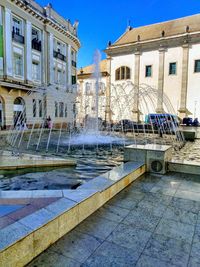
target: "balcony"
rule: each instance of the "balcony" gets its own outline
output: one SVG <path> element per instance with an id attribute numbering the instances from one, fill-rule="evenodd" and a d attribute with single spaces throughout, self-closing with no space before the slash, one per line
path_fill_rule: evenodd
<path id="1" fill-rule="evenodd" d="M 72 66 L 76 68 L 77 64 L 76 63 L 73 59 L 72 61 Z"/>
<path id="2" fill-rule="evenodd" d="M 17 33 L 16 34 L 13 30 L 12 35 L 12 39 L 16 42 L 21 43 L 19 44 L 24 44 L 24 36 L 21 35 Z"/>
<path id="3" fill-rule="evenodd" d="M 37 39 L 33 39 L 32 42 L 32 49 L 36 50 L 40 52 L 42 51 L 42 46 L 41 41 L 40 41 Z"/>
<path id="4" fill-rule="evenodd" d="M 61 53 L 57 51 L 54 50 L 53 52 L 53 56 L 56 58 L 66 62 L 66 56 L 65 56 Z"/>

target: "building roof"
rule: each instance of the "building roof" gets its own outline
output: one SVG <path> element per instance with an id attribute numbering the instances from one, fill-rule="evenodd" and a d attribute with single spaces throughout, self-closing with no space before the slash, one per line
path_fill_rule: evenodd
<path id="1" fill-rule="evenodd" d="M 78 71 L 78 75 L 90 74 L 94 73 L 94 64 L 92 65 L 90 65 L 82 68 Z M 100 72 L 102 73 L 107 72 L 107 59 L 105 59 L 101 61 L 100 64 Z"/>
<path id="2" fill-rule="evenodd" d="M 173 20 L 155 24 L 140 27 L 131 29 L 126 31 L 111 47 L 114 46 L 122 45 L 130 43 L 135 43 L 139 41 L 146 41 L 163 37 L 167 37 L 184 34 L 188 31 L 189 32 L 195 32 L 200 31 L 200 14 L 196 14 L 196 15 L 189 16 Z"/>

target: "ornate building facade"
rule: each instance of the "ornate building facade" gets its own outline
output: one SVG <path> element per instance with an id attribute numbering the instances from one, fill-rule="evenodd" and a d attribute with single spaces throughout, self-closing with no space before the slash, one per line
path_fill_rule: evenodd
<path id="1" fill-rule="evenodd" d="M 138 105 L 139 86 L 143 84 L 147 84 L 158 90 L 156 112 L 161 113 L 165 112 L 163 106 L 163 98 L 164 92 L 171 101 L 175 111 L 181 119 L 189 115 L 195 117 L 200 117 L 200 27 L 200 14 L 195 15 L 161 23 L 135 28 L 128 27 L 125 33 L 113 44 L 110 43 L 105 51 L 107 55 L 108 69 L 110 69 L 110 75 L 107 87 L 110 92 L 108 95 L 112 95 L 112 89 L 110 85 L 123 83 L 129 81 L 138 86 L 138 92 L 134 97 L 133 113 L 132 120 L 138 120 L 140 111 Z"/>
<path id="2" fill-rule="evenodd" d="M 80 47 L 80 42 L 77 35 L 78 22 L 71 24 L 70 20 L 66 20 L 55 11 L 50 4 L 46 7 L 42 7 L 33 0 L 1 0 L 0 5 L 0 124 L 1 128 L 7 128 L 15 124 L 23 111 L 27 125 L 37 122 L 41 123 L 44 118 L 49 116 L 53 119 L 55 123 L 70 122 L 75 118 L 73 112 L 75 103 L 76 91 L 75 87 L 77 74 L 76 64 L 77 60 L 77 53 Z M 45 99 L 43 92 L 45 90 Z"/>

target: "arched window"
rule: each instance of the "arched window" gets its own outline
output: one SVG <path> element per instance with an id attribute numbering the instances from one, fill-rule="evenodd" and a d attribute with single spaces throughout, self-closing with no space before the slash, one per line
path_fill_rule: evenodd
<path id="1" fill-rule="evenodd" d="M 130 68 L 126 66 L 121 66 L 123 67 L 118 68 L 115 73 L 115 80 L 126 80 L 131 78 L 131 73 Z"/>

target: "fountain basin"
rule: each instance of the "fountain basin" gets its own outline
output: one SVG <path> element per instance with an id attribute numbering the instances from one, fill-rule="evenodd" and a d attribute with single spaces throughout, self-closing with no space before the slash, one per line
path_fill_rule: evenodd
<path id="1" fill-rule="evenodd" d="M 8 151 L 4 151 L 0 153 L 0 169 L 3 170 L 19 169 L 30 168 L 52 167 L 65 166 L 76 166 L 76 161 L 71 159 L 65 159 L 54 157 L 48 157 L 37 155 L 26 154 L 22 154 L 18 155 L 19 154 L 14 154 Z"/>

